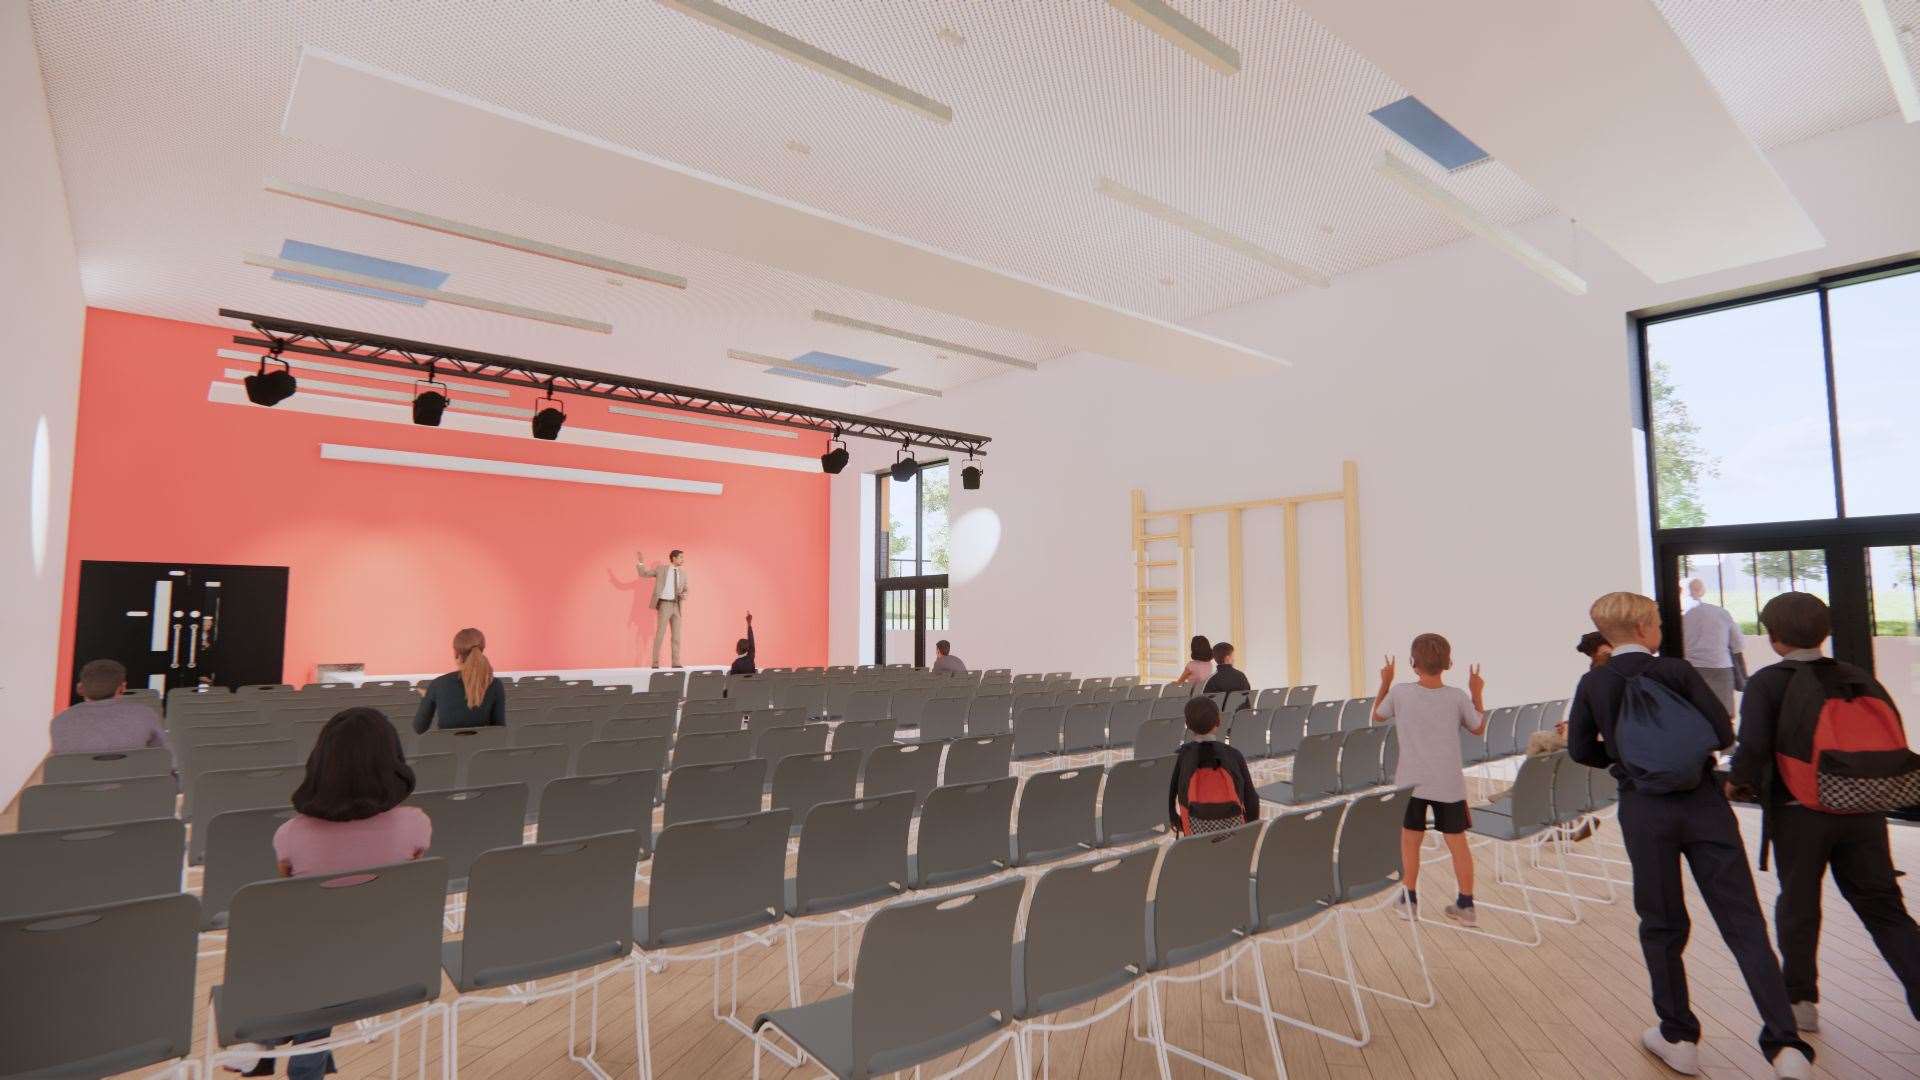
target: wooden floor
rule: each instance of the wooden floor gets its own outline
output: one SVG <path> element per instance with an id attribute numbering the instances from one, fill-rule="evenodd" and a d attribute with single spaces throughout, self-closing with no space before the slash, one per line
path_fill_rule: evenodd
<path id="1" fill-rule="evenodd" d="M 1377 1078 L 1670 1077 L 1638 1047 L 1639 1035 L 1653 1020 L 1630 901 L 1623 887 L 1612 905 L 1584 905 L 1581 926 L 1545 925 L 1543 944 L 1527 949 L 1426 925 L 1422 935 L 1439 1003 L 1427 1010 L 1371 998 L 1367 1005 L 1373 1040 L 1357 1050 L 1283 1024 L 1279 1037 L 1288 1077 Z M 1908 1014 L 1902 993 L 1849 908 L 1829 887 L 1822 953 L 1822 1031 L 1814 1037 L 1819 1077 L 1888 1079 L 1920 1076 L 1920 1024 Z M 711 1016 L 712 966 L 684 963 L 649 979 L 655 1068 L 661 1078 L 750 1076 L 751 1044 Z M 566 1057 L 567 1004 L 563 998 L 526 1006 L 510 1005 L 467 1012 L 462 1016 L 460 1070 L 467 1078 L 569 1078 L 580 1072 Z M 1755 1046 L 1756 1014 L 1728 954 L 1690 887 L 1696 930 L 1687 958 L 1695 1008 L 1703 1021 L 1702 1072 L 1711 1077 L 1767 1077 L 1772 1073 Z M 1258 1018 L 1223 1002 L 1215 982 L 1173 987 L 1166 997 L 1167 1028 L 1174 1042 L 1259 1078 L 1276 1075 Z M 1155 1076 L 1153 1048 L 1131 1038 L 1125 1010 L 1095 1026 L 1051 1038 L 1051 1075 L 1083 1078 Z M 1382 911 L 1352 921 L 1352 951 L 1364 980 L 1418 998 L 1420 983 L 1407 924 Z M 1265 952 L 1275 1008 L 1351 1031 L 1350 1007 L 1340 986 L 1296 972 L 1283 948 Z M 598 1057 L 615 1076 L 636 1075 L 631 980 L 624 971 L 603 983 Z M 748 953 L 741 965 L 741 1012 L 747 1015 L 785 1005 L 785 953 L 777 946 Z M 800 938 L 801 979 L 808 1001 L 829 994 L 831 944 L 827 930 L 805 929 Z M 343 1077 L 385 1076 L 391 1050 L 385 1043 L 338 1054 Z M 1454 884 L 1445 859 L 1428 864 L 1420 889 L 1433 915 Z M 1298 948 L 1300 966 L 1337 971 L 1337 949 L 1331 931 Z M 1894 827 L 1895 862 L 1908 870 L 1920 869 L 1920 829 Z M 1479 899 L 1518 906 L 1516 891 L 1493 884 L 1488 855 L 1479 855 Z M 219 979 L 221 960 L 215 955 L 200 964 L 196 1033 L 203 1029 L 207 989 Z M 1010 1051 L 1002 1047 L 971 1075 L 1017 1076 Z M 768 1057 L 766 1077 L 818 1076 L 818 1069 L 787 1069 Z M 1482 926 L 1519 933 L 1518 921 L 1486 910 Z M 1770 917 L 1774 878 L 1763 873 L 1756 878 Z M 1742 824 L 1751 846 L 1758 833 L 1757 816 L 1743 809 Z M 411 1072 L 415 1034 L 403 1037 L 403 1072 Z M 1175 1062 L 1178 1077 L 1205 1076 L 1198 1067 Z M 1067 1015 L 1075 1019 L 1119 999 L 1117 995 Z M 430 1035 L 430 1061 L 438 1062 L 439 1028 Z M 955 1054 L 925 1074 L 930 1077 L 962 1060 Z M 1241 987 L 1251 994 L 1250 967 L 1243 966 Z M 12 829 L 12 808 L 7 808 L 0 830 Z M 1615 834 L 1610 820 L 1598 836 Z"/>

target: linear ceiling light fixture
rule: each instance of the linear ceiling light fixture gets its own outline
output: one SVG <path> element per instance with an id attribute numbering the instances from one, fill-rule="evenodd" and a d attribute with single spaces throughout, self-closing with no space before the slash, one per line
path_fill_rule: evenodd
<path id="1" fill-rule="evenodd" d="M 1920 122 L 1920 84 L 1908 62 L 1900 28 L 1895 22 L 1886 0 L 1859 0 L 1870 32 L 1905 121 L 1909 123 Z"/>
<path id="2" fill-rule="evenodd" d="M 1241 71 L 1241 57 L 1239 51 L 1160 0 L 1108 0 L 1111 6 L 1125 13 L 1221 74 L 1234 75 Z"/>
<path id="3" fill-rule="evenodd" d="M 1252 241 L 1155 199 L 1106 177 L 1100 177 L 1096 187 L 1098 192 L 1110 198 L 1184 230 L 1207 241 L 1280 271 L 1304 283 L 1319 288 L 1327 288 L 1331 282 L 1324 274 L 1272 251 Z"/>
<path id="4" fill-rule="evenodd" d="M 908 392 L 934 397 L 944 396 L 939 390 L 882 378 L 854 374 L 838 369 L 741 350 L 728 350 L 728 357 L 764 367 L 773 367 L 831 379 Z"/>
<path id="5" fill-rule="evenodd" d="M 816 309 L 811 315 L 815 321 L 883 335 L 949 352 L 962 354 L 1026 370 L 1037 370 L 1038 365 L 1033 362 L 975 347 Z"/>
<path id="6" fill-rule="evenodd" d="M 893 103 L 910 109 L 941 123 L 950 123 L 954 113 L 950 106 L 825 51 L 809 43 L 711 0 L 657 0 L 663 5 L 699 20 L 745 42 L 761 47 Z"/>
<path id="7" fill-rule="evenodd" d="M 683 276 L 445 218 L 347 194 L 269 177 L 264 184 L 265 190 L 314 203 L 585 267 L 598 271 L 679 289 L 687 288 L 687 279 Z"/>
<path id="8" fill-rule="evenodd" d="M 571 395 L 818 432 L 900 442 L 958 453 L 982 455 L 990 437 L 888 420 L 525 360 L 515 357 L 403 339 L 222 308 L 219 315 L 251 325 L 254 334 L 236 334 L 235 345 L 425 374 L 430 368 L 455 377 L 530 389 L 545 395 Z M 726 448 L 729 453 L 765 455 L 761 452 Z M 845 372 L 828 371 L 829 377 L 846 378 Z"/>
<path id="9" fill-rule="evenodd" d="M 1588 283 L 1573 271 L 1522 238 L 1510 229 L 1487 218 L 1465 202 L 1437 185 L 1413 167 L 1391 153 L 1386 153 L 1377 168 L 1379 173 L 1429 204 L 1465 228 L 1505 251 L 1526 266 L 1572 295 L 1585 295 L 1588 290 Z"/>
<path id="10" fill-rule="evenodd" d="M 610 324 L 474 296 L 418 286 L 392 280 L 258 254 L 248 254 L 242 258 L 247 265 L 394 293 L 576 329 L 605 334 L 613 332 Z"/>

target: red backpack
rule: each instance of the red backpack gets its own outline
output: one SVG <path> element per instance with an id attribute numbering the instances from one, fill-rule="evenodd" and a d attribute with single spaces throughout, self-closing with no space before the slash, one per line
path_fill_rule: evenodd
<path id="1" fill-rule="evenodd" d="M 1183 835 L 1194 835 L 1228 830 L 1245 823 L 1245 809 L 1241 800 L 1235 777 L 1220 752 L 1219 744 L 1211 741 L 1193 742 L 1195 763 L 1184 790 L 1178 795 Z"/>
<path id="2" fill-rule="evenodd" d="M 1910 751 L 1899 713 L 1876 693 L 1877 686 L 1864 671 L 1829 660 L 1797 663 L 1783 702 L 1775 747 L 1775 767 L 1790 796 L 1808 809 L 1831 814 L 1883 813 L 1920 804 L 1920 756 Z"/>

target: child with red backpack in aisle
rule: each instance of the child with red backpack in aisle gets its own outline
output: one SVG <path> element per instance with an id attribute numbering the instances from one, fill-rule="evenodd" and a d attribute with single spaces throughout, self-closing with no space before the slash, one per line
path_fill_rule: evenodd
<path id="1" fill-rule="evenodd" d="M 1810 593 L 1789 592 L 1769 600 L 1759 617 L 1781 661 L 1750 676 L 1742 703 L 1738 742 L 1725 791 L 1730 798 L 1760 801 L 1763 811 L 1761 868 L 1765 870 L 1769 839 L 1781 886 L 1774 915 L 1788 993 L 1800 1032 L 1818 1031 L 1817 950 L 1821 927 L 1823 881 L 1828 869 L 1906 991 L 1910 1010 L 1920 1019 L 1920 927 L 1906 910 L 1890 855 L 1885 812 L 1920 803 L 1920 756 L 1909 750 L 1901 718 L 1887 691 L 1865 670 L 1824 656 L 1819 649 L 1831 632 L 1828 605 Z"/>
<path id="2" fill-rule="evenodd" d="M 1191 738 L 1180 747 L 1176 757 L 1169 794 L 1170 823 L 1175 836 L 1186 836 L 1223 831 L 1259 820 L 1259 798 L 1243 753 L 1219 740 L 1221 717 L 1218 705 L 1208 696 L 1192 697 L 1185 706 L 1184 719 Z"/>

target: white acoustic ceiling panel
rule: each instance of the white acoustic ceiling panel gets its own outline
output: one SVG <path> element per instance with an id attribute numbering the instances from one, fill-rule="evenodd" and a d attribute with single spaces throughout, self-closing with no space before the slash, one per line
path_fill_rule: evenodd
<path id="1" fill-rule="evenodd" d="M 1499 160 L 1656 282 L 1676 280 L 1821 247 L 1825 240 L 1750 138 L 1740 129 L 1676 34 L 1655 8 L 1638 0 L 1458 0 L 1445 4 L 1407 4 L 1392 0 L 1299 0 L 1303 8 Z"/>

